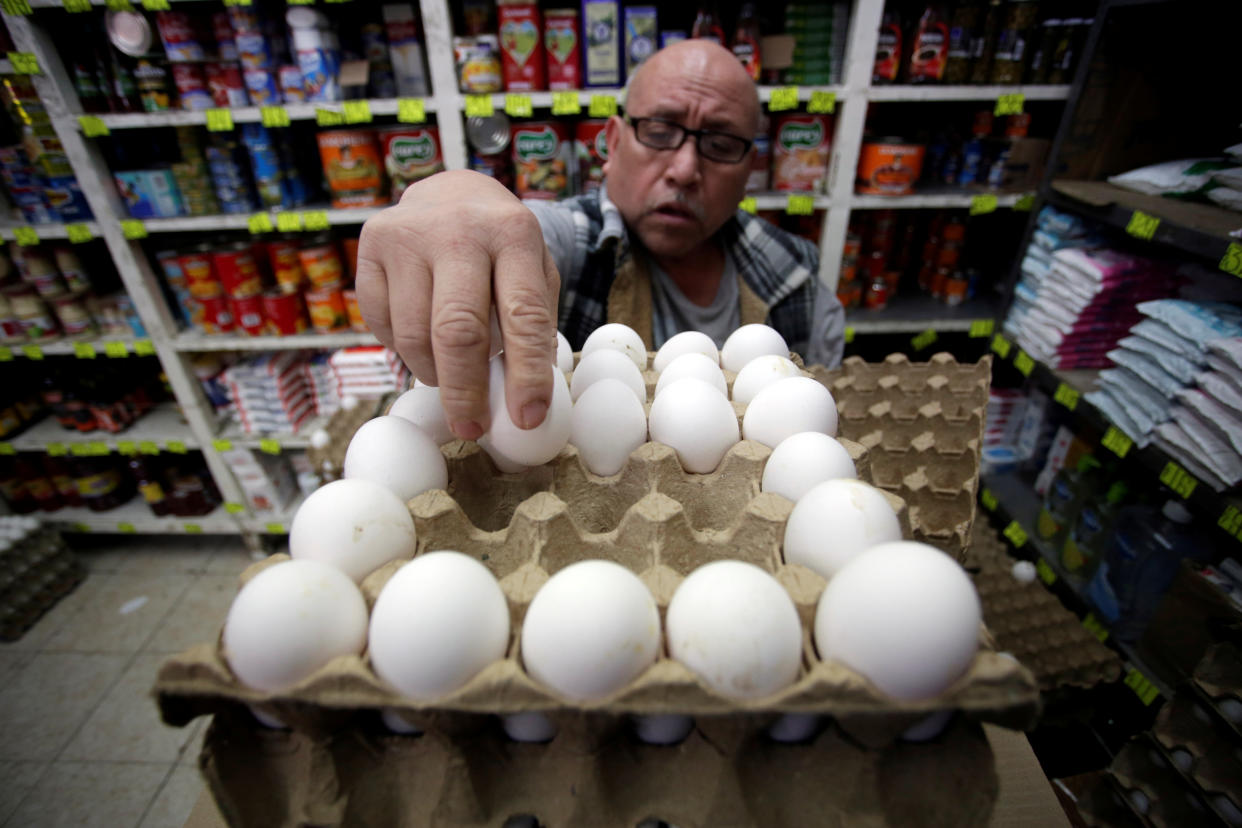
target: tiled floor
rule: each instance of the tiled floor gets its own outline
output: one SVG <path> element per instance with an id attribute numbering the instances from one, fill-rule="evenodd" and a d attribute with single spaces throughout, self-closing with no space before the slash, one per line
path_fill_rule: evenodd
<path id="1" fill-rule="evenodd" d="M 181 828 L 202 790 L 196 759 L 205 722 L 202 718 L 181 729 L 165 726 L 149 693 L 160 665 L 166 656 L 215 637 L 237 588 L 237 575 L 252 560 L 236 537 L 166 537 L 71 543 L 90 575 L 17 642 L 0 643 L 0 827 L 99 826 L 106 828 Z"/>

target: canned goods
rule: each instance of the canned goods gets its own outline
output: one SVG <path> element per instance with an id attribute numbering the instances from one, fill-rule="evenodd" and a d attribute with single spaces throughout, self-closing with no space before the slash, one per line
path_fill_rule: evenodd
<path id="1" fill-rule="evenodd" d="M 528 122 L 512 127 L 512 156 L 514 163 L 516 192 L 522 199 L 555 199 L 570 195 L 570 180 L 569 159 L 572 153 L 572 146 L 569 141 L 567 128 L 561 122 Z"/>
<path id="2" fill-rule="evenodd" d="M 258 296 L 262 291 L 261 276 L 249 243 L 239 242 L 212 253 L 212 263 L 216 276 L 226 295 L 234 299 Z"/>
<path id="3" fill-rule="evenodd" d="M 492 177 L 509 189 L 514 190 L 513 167 L 508 154 L 499 154 L 481 155 L 472 153 L 469 160 L 469 169 Z"/>
<path id="4" fill-rule="evenodd" d="M 383 206 L 387 201 L 382 189 L 382 168 L 379 150 L 372 132 L 365 130 L 334 130 L 318 133 L 317 137 L 325 178 L 332 196 L 332 205 L 336 208 Z"/>
<path id="5" fill-rule="evenodd" d="M 200 326 L 205 334 L 219 334 L 231 332 L 234 328 L 234 320 L 226 297 L 222 295 L 211 297 L 195 297 L 201 311 Z"/>
<path id="6" fill-rule="evenodd" d="M 866 142 L 862 145 L 857 175 L 856 190 L 859 194 L 905 195 L 913 192 L 914 184 L 920 177 L 925 148 L 921 145 L 904 143 L 897 139 L 890 139 L 878 142 Z"/>
<path id="7" fill-rule="evenodd" d="M 347 289 L 342 292 L 345 303 L 350 328 L 354 331 L 364 333 L 369 331 L 361 312 L 358 303 L 355 289 Z"/>
<path id="8" fill-rule="evenodd" d="M 295 292 L 301 289 L 305 278 L 303 270 L 299 257 L 299 245 L 297 241 L 286 239 L 279 239 L 267 242 L 267 250 L 270 267 L 278 289 L 283 292 Z"/>
<path id="9" fill-rule="evenodd" d="M 84 302 L 84 294 L 79 293 L 60 297 L 51 302 L 53 309 L 65 335 L 69 337 L 96 333 L 96 326 Z"/>
<path id="10" fill-rule="evenodd" d="M 504 82 L 506 91 L 530 91 L 541 90 L 546 87 L 542 18 L 536 2 L 510 2 L 498 4 L 499 41 Z"/>
<path id="11" fill-rule="evenodd" d="M 29 340 L 39 340 L 58 336 L 57 324 L 50 314 L 43 300 L 29 288 L 15 286 L 6 290 L 12 308 L 12 312 L 17 321 L 21 336 Z"/>
<path id="12" fill-rule="evenodd" d="M 206 79 L 201 64 L 174 63 L 172 67 L 173 80 L 178 92 L 181 108 L 185 110 L 204 110 L 212 107 L 213 102 L 207 88 Z"/>
<path id="13" fill-rule="evenodd" d="M 774 137 L 772 143 L 773 162 L 772 187 L 779 191 L 797 191 L 810 192 L 821 186 L 826 176 L 830 152 L 832 116 L 794 113 L 774 116 Z"/>
<path id="14" fill-rule="evenodd" d="M 52 248 L 56 266 L 65 282 L 68 290 L 74 293 L 87 290 L 91 287 L 90 281 L 80 261 L 72 247 L 65 245 L 57 245 Z"/>
<path id="15" fill-rule="evenodd" d="M 284 292 L 278 289 L 265 292 L 261 298 L 264 321 L 264 335 L 294 335 L 304 333 L 309 327 L 301 294 Z"/>
<path id="16" fill-rule="evenodd" d="M 156 25 L 169 62 L 175 63 L 205 60 L 205 52 L 198 40 L 190 16 L 184 12 L 170 11 L 161 11 L 156 14 Z"/>
<path id="17" fill-rule="evenodd" d="M 467 119 L 465 131 L 468 143 L 473 150 L 481 155 L 490 155 L 501 154 L 509 147 L 511 139 L 511 124 L 507 116 L 501 113 L 486 117 L 471 117 Z"/>
<path id="18" fill-rule="evenodd" d="M 206 77 L 208 88 L 214 104 L 218 107 L 239 107 L 248 105 L 249 101 L 240 66 L 234 62 L 211 62 L 206 65 Z"/>
<path id="19" fill-rule="evenodd" d="M 439 142 L 438 131 L 435 127 L 415 128 L 402 128 L 382 131 L 379 135 L 383 154 L 384 166 L 391 183 L 391 200 L 396 203 L 409 185 L 444 169 Z"/>
<path id="20" fill-rule="evenodd" d="M 264 331 L 264 320 L 261 295 L 241 297 L 230 297 L 228 301 L 233 316 L 236 332 L 250 336 L 261 336 Z"/>
<path id="21" fill-rule="evenodd" d="M 305 295 L 312 328 L 319 333 L 337 333 L 347 330 L 348 318 L 342 292 L 338 287 L 310 289 Z"/>
<path id="22" fill-rule="evenodd" d="M 250 156 L 253 180 L 261 202 L 265 207 L 281 207 L 285 203 L 282 189 L 283 169 L 279 155 L 266 128 L 259 124 L 249 123 L 242 126 L 240 134 Z"/>
<path id="23" fill-rule="evenodd" d="M 578 11 L 574 7 L 563 9 L 549 9 L 544 12 L 547 59 L 548 88 L 552 90 L 576 90 L 582 87 L 580 52 L 578 33 Z"/>
<path id="24" fill-rule="evenodd" d="M 942 293 L 944 302 L 950 306 L 957 306 L 966 300 L 970 281 L 961 272 L 956 272 L 945 280 Z"/>
<path id="25" fill-rule="evenodd" d="M 327 288 L 338 287 L 343 283 L 344 269 L 335 245 L 325 237 L 319 236 L 297 251 L 298 259 L 305 276 L 313 288 Z"/>
<path id="26" fill-rule="evenodd" d="M 206 245 L 201 245 L 192 251 L 179 255 L 179 262 L 184 278 L 186 287 L 194 298 L 207 298 L 223 295 L 223 290 L 215 271 L 212 257 Z"/>
<path id="27" fill-rule="evenodd" d="M 578 122 L 575 128 L 575 153 L 577 161 L 579 188 L 583 193 L 598 190 L 603 180 L 603 166 L 608 157 L 606 137 L 606 120 L 585 120 Z"/>

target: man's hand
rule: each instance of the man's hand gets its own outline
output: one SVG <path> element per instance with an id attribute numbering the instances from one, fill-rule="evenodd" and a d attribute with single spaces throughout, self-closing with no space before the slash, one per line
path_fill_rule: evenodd
<path id="1" fill-rule="evenodd" d="M 399 203 L 366 221 L 361 233 L 356 284 L 359 306 L 368 325 L 384 345 L 396 351 L 418 379 L 439 387 L 447 419 L 456 437 L 475 440 L 491 427 L 488 397 L 489 316 L 494 302 L 502 334 L 506 365 L 506 394 L 509 417 L 522 428 L 532 428 L 543 421 L 552 392 L 551 367 L 555 362 L 559 277 L 535 217 L 514 195 L 493 179 L 475 172 L 455 171 L 438 174 L 408 187 Z"/>

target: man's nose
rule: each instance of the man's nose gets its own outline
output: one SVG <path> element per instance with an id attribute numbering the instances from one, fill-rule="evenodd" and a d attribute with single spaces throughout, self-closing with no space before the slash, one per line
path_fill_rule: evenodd
<path id="1" fill-rule="evenodd" d="M 696 142 L 694 136 L 686 136 L 686 139 L 678 149 L 673 151 L 666 168 L 666 175 L 680 186 L 696 184 L 700 178 L 700 159 L 698 155 Z"/>

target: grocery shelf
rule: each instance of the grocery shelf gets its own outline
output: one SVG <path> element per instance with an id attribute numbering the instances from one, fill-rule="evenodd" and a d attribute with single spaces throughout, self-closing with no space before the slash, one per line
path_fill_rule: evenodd
<path id="1" fill-rule="evenodd" d="M 325 416 L 315 416 L 307 420 L 297 432 L 245 433 L 237 424 L 230 421 L 221 430 L 216 439 L 218 441 L 226 441 L 234 447 L 243 447 L 252 449 L 269 447 L 282 449 L 304 449 L 309 446 L 310 436 L 318 429 L 326 426 L 331 417 Z"/>
<path id="2" fill-rule="evenodd" d="M 0 234 L 6 239 L 12 239 L 16 230 L 24 228 L 34 231 L 40 240 L 51 239 L 67 239 L 69 235 L 67 228 L 71 226 L 85 226 L 93 237 L 98 237 L 101 231 L 97 222 L 92 220 L 84 222 L 30 224 L 9 219 L 10 220 L 0 220 Z"/>
<path id="3" fill-rule="evenodd" d="M 12 62 L 7 59 L 0 59 L 0 74 L 12 74 L 13 72 Z"/>
<path id="4" fill-rule="evenodd" d="M 981 203 L 975 200 L 990 196 L 996 198 L 993 205 L 988 198 L 990 208 L 1013 207 L 1023 198 L 1032 194 L 1028 192 L 1008 192 L 1002 193 L 979 191 L 964 191 L 960 189 L 945 190 L 930 189 L 918 191 L 910 195 L 891 196 L 854 194 L 850 200 L 850 208 L 855 209 L 883 209 L 974 208 Z M 981 208 L 981 212 L 989 211 Z"/>
<path id="5" fill-rule="evenodd" d="M 98 114 L 98 118 L 110 129 L 127 129 L 190 125 L 205 125 L 207 121 L 207 110 L 190 111 L 177 109 L 163 112 Z M 285 111 L 291 121 L 315 120 L 321 110 L 339 112 L 344 101 L 312 103 L 289 103 L 276 105 Z M 395 98 L 365 99 L 369 111 L 372 116 L 396 116 L 400 99 Z M 258 106 L 227 108 L 234 123 L 262 123 L 262 108 Z M 436 110 L 436 103 L 432 97 L 422 98 L 425 113 L 431 114 Z M 79 129 L 81 125 L 74 119 L 72 123 Z"/>
<path id="6" fill-rule="evenodd" d="M 759 86 L 759 95 L 760 101 L 765 104 L 769 103 L 775 90 L 796 86 L 798 102 L 808 102 L 814 93 L 820 92 L 833 94 L 839 103 L 847 93 L 842 85 L 807 85 L 803 86 L 792 84 L 783 86 Z"/>
<path id="7" fill-rule="evenodd" d="M 380 344 L 374 335 L 369 333 L 348 332 L 333 334 L 305 334 L 285 336 L 261 336 L 207 335 L 191 331 L 186 331 L 178 335 L 173 342 L 175 350 L 183 352 L 259 351 L 310 349 L 332 349 Z"/>
<path id="8" fill-rule="evenodd" d="M 956 332 L 977 330 L 976 323 L 993 321 L 997 314 L 997 306 L 987 298 L 976 298 L 953 307 L 925 293 L 899 294 L 890 301 L 886 308 L 878 310 L 854 309 L 846 311 L 846 326 L 853 329 L 855 334 L 918 333 L 928 330 L 939 332 Z"/>
<path id="9" fill-rule="evenodd" d="M 100 512 L 95 512 L 82 507 L 60 509 L 54 512 L 40 514 L 44 522 L 64 531 L 83 532 L 156 534 L 236 534 L 240 532 L 239 524 L 221 506 L 207 515 L 189 517 L 155 516 L 140 494 L 115 509 Z"/>
<path id="10" fill-rule="evenodd" d="M 8 445 L 17 451 L 46 451 L 49 445 L 60 444 L 66 447 L 86 444 L 105 445 L 114 451 L 121 442 L 129 443 L 148 442 L 154 443 L 161 449 L 167 449 L 169 443 L 181 444 L 178 448 L 193 449 L 199 446 L 189 426 L 182 418 L 176 403 L 163 403 L 155 407 L 125 430 L 116 434 L 98 430 L 84 433 L 63 429 L 54 416 L 46 417 L 9 441 Z"/>
<path id="11" fill-rule="evenodd" d="M 59 339 L 37 342 L 11 342 L 0 346 L 0 361 L 6 361 L 19 356 L 36 359 L 46 356 L 74 355 L 83 358 L 101 358 L 115 356 L 120 356 L 119 348 L 124 348 L 125 354 L 155 355 L 154 347 L 150 339 L 135 339 L 131 337 L 108 336 Z"/>
<path id="12" fill-rule="evenodd" d="M 1187 253 L 1205 258 L 1213 265 L 1221 265 L 1231 243 L 1242 245 L 1242 213 L 1211 205 L 1138 193 L 1100 181 L 1054 180 L 1047 198 L 1056 206 L 1126 231 L 1137 211 L 1160 220 L 1150 236 L 1151 241 L 1172 246 Z"/>
<path id="13" fill-rule="evenodd" d="M 325 213 L 328 224 L 333 226 L 362 224 L 385 207 L 375 207 L 344 209 L 333 209 L 322 206 L 309 205 L 292 210 L 272 210 L 233 214 L 221 214 L 201 216 L 184 216 L 169 218 L 153 218 L 140 220 L 148 233 L 209 231 L 216 230 L 249 230 L 253 216 L 267 214 L 274 232 L 277 225 L 277 216 L 284 214 L 299 214 L 304 217 L 308 213 Z"/>
<path id="14" fill-rule="evenodd" d="M 907 102 L 930 101 L 979 101 L 996 100 L 1000 95 L 1021 94 L 1027 101 L 1042 100 L 1067 100 L 1070 93 L 1071 85 L 900 85 L 872 86 L 866 94 L 870 101 L 903 101 Z"/>
<path id="15" fill-rule="evenodd" d="M 277 512 L 255 513 L 249 513 L 241 520 L 244 530 L 261 534 L 276 535 L 287 534 L 295 514 L 306 497 L 299 492 L 286 508 Z"/>
<path id="16" fill-rule="evenodd" d="M 756 209 L 767 210 L 786 210 L 789 206 L 792 198 L 798 198 L 811 197 L 814 209 L 826 209 L 830 206 L 828 196 L 821 193 L 791 192 L 786 192 L 766 191 L 768 192 L 748 193 L 745 197 L 754 199 Z"/>

